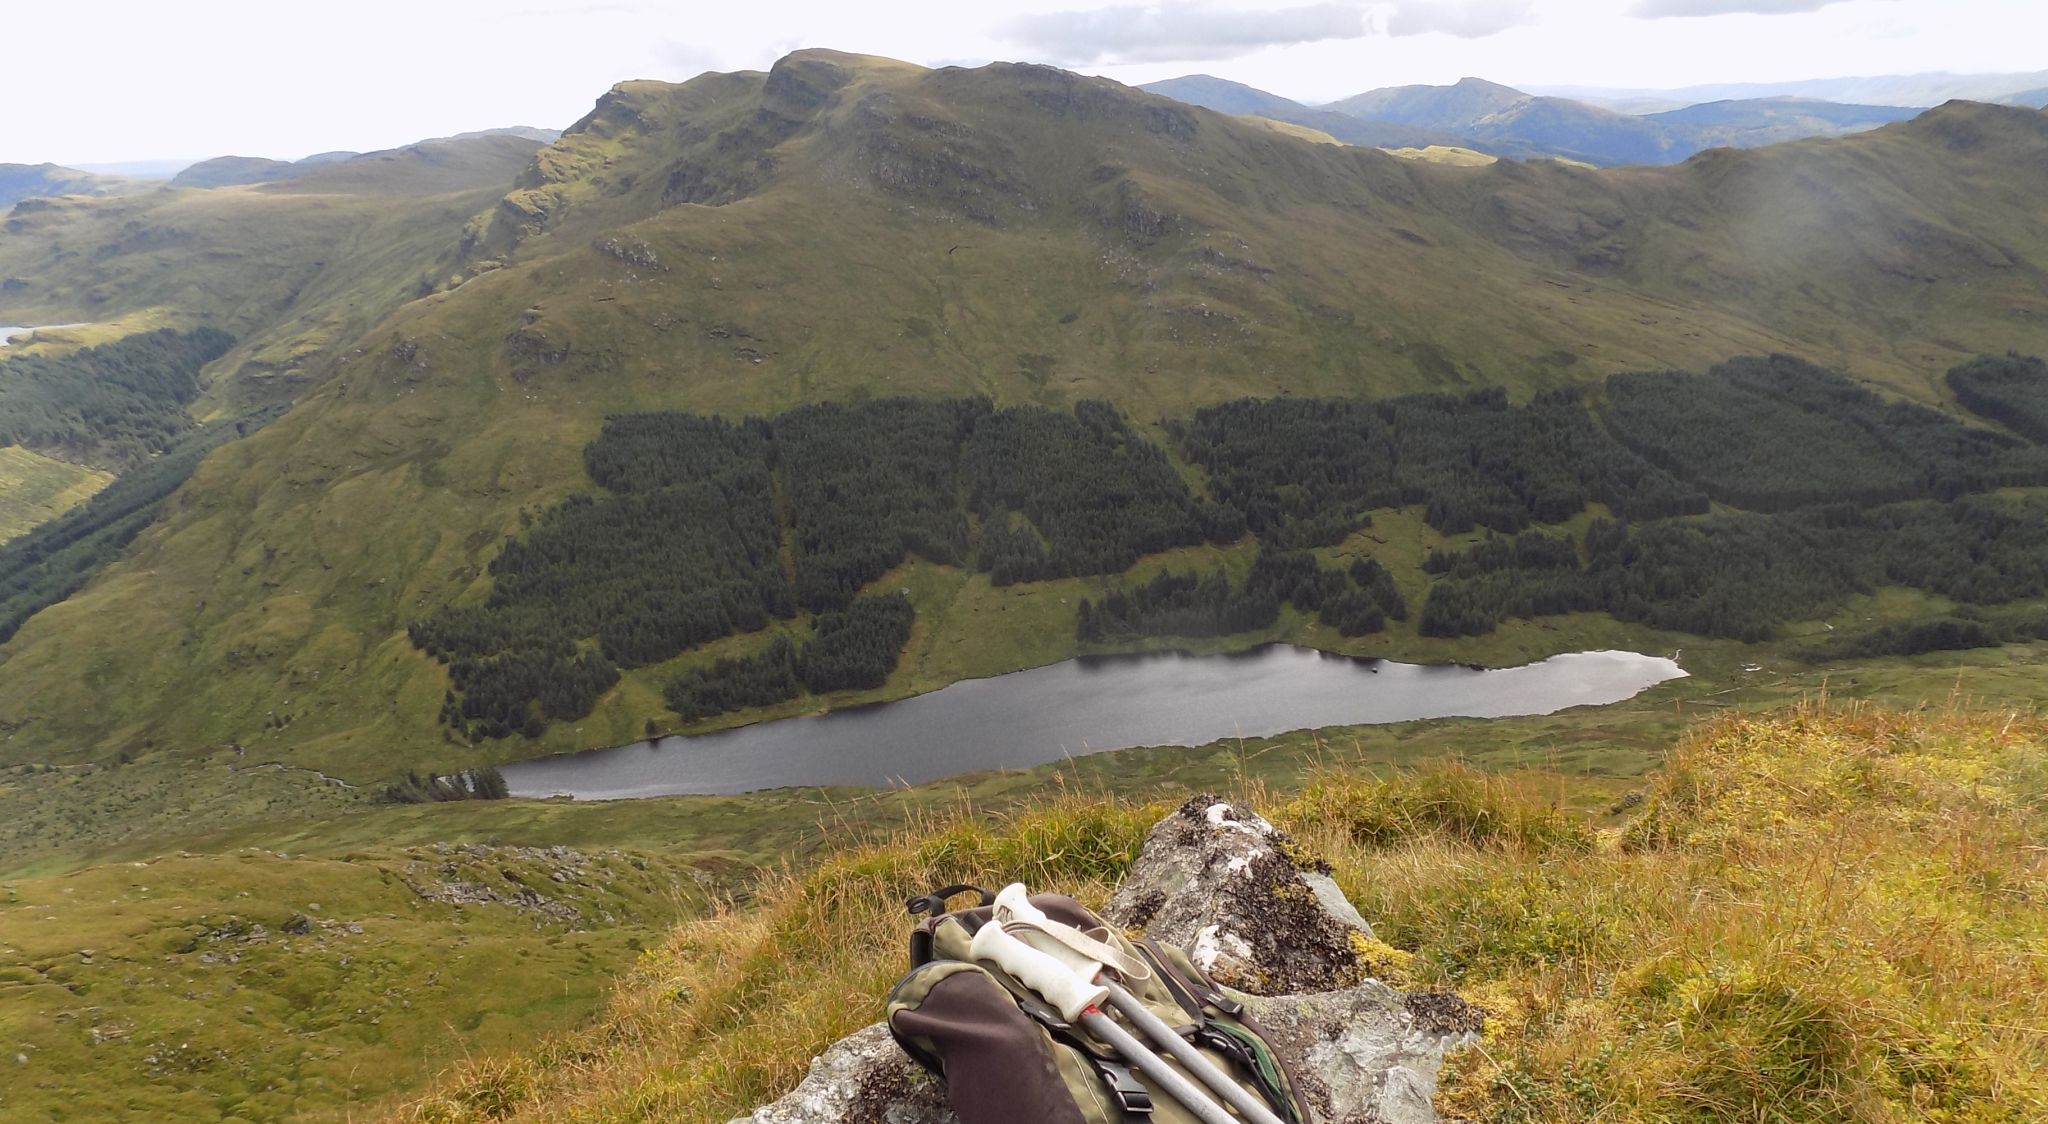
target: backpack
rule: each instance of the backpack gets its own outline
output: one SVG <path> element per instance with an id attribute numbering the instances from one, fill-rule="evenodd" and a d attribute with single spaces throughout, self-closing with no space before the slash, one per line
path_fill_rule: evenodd
<path id="1" fill-rule="evenodd" d="M 969 960 L 968 944 L 993 913 L 994 895 L 979 887 L 956 884 L 906 903 L 910 914 L 923 917 L 910 934 L 910 971 L 889 993 L 885 1016 L 891 1035 L 910 1058 L 945 1084 L 949 1103 L 962 1124 L 1195 1124 L 1197 1117 L 999 968 Z M 1150 940 L 1130 941 L 1069 896 L 1037 893 L 1028 900 L 1048 917 L 1082 930 L 1149 966 L 1150 978 L 1123 985 L 1153 1013 L 1193 1043 L 1210 1060 L 1290 1124 L 1312 1124 L 1298 1082 L 1274 1053 L 1263 1031 L 1178 948 Z M 947 900 L 972 890 L 981 904 L 949 912 Z"/>

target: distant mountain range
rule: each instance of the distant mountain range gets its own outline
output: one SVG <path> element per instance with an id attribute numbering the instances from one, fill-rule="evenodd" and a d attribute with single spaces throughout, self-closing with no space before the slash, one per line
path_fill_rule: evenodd
<path id="1" fill-rule="evenodd" d="M 1629 113 L 1565 97 L 1537 95 L 1473 77 L 1448 86 L 1418 85 L 1378 89 L 1314 108 L 1260 90 L 1208 76 L 1190 76 L 1146 85 L 1145 90 L 1222 112 L 1269 118 L 1319 130 L 1342 142 L 1386 148 L 1461 147 L 1512 158 L 1555 157 L 1602 165 L 1674 163 L 1712 147 L 1753 147 L 1810 137 L 1842 135 L 1917 116 L 1921 109 L 1912 106 L 1846 104 L 1814 97 L 1770 96 L 1686 104 L 1655 113 Z"/>
<path id="2" fill-rule="evenodd" d="M 1849 103 L 1876 104 L 1927 108 L 1957 99 L 2038 107 L 2048 100 L 2048 70 L 2021 73 L 1960 75 L 1940 73 L 1803 80 L 1774 83 L 1721 83 L 1669 89 L 1562 86 L 1532 87 L 1533 93 L 1570 98 L 1607 108 L 1642 114 L 1707 102 L 1792 97 Z"/>
<path id="3" fill-rule="evenodd" d="M 1343 143 L 1383 148 L 1426 147 L 1430 145 L 1459 145 L 1461 139 L 1446 133 L 1395 122 L 1373 120 L 1311 107 L 1247 85 L 1205 75 L 1192 75 L 1148 84 L 1139 88 L 1181 102 L 1235 115 L 1259 117 L 1303 126 L 1326 134 Z"/>

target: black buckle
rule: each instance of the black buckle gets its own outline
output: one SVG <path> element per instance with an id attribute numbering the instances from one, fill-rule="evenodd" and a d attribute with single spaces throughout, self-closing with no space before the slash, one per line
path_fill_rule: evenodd
<path id="1" fill-rule="evenodd" d="M 1094 1062 L 1105 1083 L 1123 1112 L 1128 1116 L 1149 1116 L 1153 1111 L 1153 1101 L 1149 1090 L 1140 1082 L 1130 1068 L 1119 1063 L 1096 1058 Z"/>

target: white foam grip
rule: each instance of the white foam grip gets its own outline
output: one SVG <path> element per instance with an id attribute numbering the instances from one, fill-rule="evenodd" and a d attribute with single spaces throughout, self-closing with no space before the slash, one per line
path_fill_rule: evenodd
<path id="1" fill-rule="evenodd" d="M 1107 999 L 1108 991 L 1055 957 L 1030 946 L 1004 930 L 1001 923 L 992 920 L 977 931 L 970 945 L 970 956 L 975 960 L 993 964 L 1038 995 L 1058 1011 L 1063 1019 L 1074 1023 L 1087 1008 L 1100 1006 Z"/>

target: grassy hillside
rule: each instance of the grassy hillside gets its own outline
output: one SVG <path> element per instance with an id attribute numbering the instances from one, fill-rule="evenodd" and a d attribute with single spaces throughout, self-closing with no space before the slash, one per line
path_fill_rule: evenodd
<path id="1" fill-rule="evenodd" d="M 1713 154 L 1679 167 L 1596 172 L 1546 164 L 1450 168 L 1302 141 L 1101 82 L 1033 66 L 940 71 L 810 51 L 760 73 L 618 87 L 472 227 L 461 286 L 406 303 L 366 335 L 341 337 L 353 283 L 401 301 L 395 267 L 447 268 L 432 210 L 455 211 L 468 195 L 412 203 L 241 190 L 168 194 L 158 206 L 190 215 L 239 192 L 239 222 L 299 238 L 304 209 L 377 226 L 402 249 L 314 276 L 298 305 L 331 308 L 303 344 L 349 343 L 332 376 L 271 427 L 208 458 L 166 518 L 87 591 L 39 615 L 1 652 L 0 705 L 13 761 L 249 750 L 263 757 L 374 778 L 402 763 L 469 759 L 436 724 L 447 680 L 402 632 L 423 611 L 484 596 L 484 567 L 526 516 L 586 488 L 580 453 L 609 413 L 670 407 L 731 416 L 877 392 L 984 393 L 1005 404 L 1107 399 L 1141 422 L 1247 393 L 1350 396 L 1504 383 L 1517 393 L 1632 368 L 1706 365 L 1738 352 L 1794 351 L 1931 402 L 1945 397 L 1938 372 L 1975 350 L 2043 350 L 2048 235 L 2028 177 L 2048 152 L 2048 116 L 1965 104 L 1845 141 Z M 978 576 L 917 564 L 902 575 L 928 624 L 888 696 L 1066 655 L 1061 620 L 1084 587 L 1054 582 L 996 590 Z M 544 749 L 627 741 L 657 712 L 656 685 L 628 683 Z M 1380 652 L 1472 659 L 1494 650 L 1394 638 Z M 1397 540 L 1419 558 L 1434 541 L 1420 531 Z M 1551 651 L 1597 633 L 1553 634 Z"/>
<path id="2" fill-rule="evenodd" d="M 9 206 L 25 198 L 69 195 L 98 196 L 139 189 L 142 185 L 135 181 L 116 176 L 98 174 L 46 163 L 41 165 L 0 164 L 0 206 Z"/>
<path id="3" fill-rule="evenodd" d="M 702 899 L 696 885 L 673 860 L 619 851 L 440 846 L 372 849 L 317 860 L 261 850 L 169 856 L 48 878 L 0 881 L 0 1031 L 9 1045 L 9 1078 L 0 1088 L 0 1117 L 57 1120 L 163 1119 L 342 1120 L 470 1054 L 514 1049 L 545 1028 L 572 1028 L 602 1000 L 608 978 Z"/>
<path id="4" fill-rule="evenodd" d="M 262 183 L 292 178 L 303 170 L 292 162 L 260 157 L 249 157 L 228 155 L 199 161 L 182 170 L 169 180 L 170 187 L 205 189 Z"/>
<path id="5" fill-rule="evenodd" d="M 37 199 L 15 206 L 0 235 L 0 322 L 114 324 L 144 328 L 213 326 L 229 331 L 242 343 L 208 373 L 212 389 L 200 413 L 239 414 L 255 406 L 289 399 L 326 374 L 337 351 L 399 305 L 450 281 L 462 269 L 458 254 L 463 225 L 500 195 L 539 145 L 517 137 L 487 136 L 419 145 L 308 168 L 293 183 L 194 190 L 161 187 L 105 199 Z"/>
<path id="6" fill-rule="evenodd" d="M 85 501 L 112 480 L 112 474 L 44 456 L 19 446 L 0 447 L 0 542 L 11 539 Z"/>
<path id="7" fill-rule="evenodd" d="M 1403 986 L 1454 989 L 1485 1008 L 1482 1044 L 1455 1056 L 1438 1104 L 1463 1118 L 1512 1121 L 2021 1120 L 2048 1110 L 2041 1074 L 2048 1019 L 2036 946 L 2048 932 L 2048 915 L 2025 888 L 2038 882 L 2044 725 L 2021 712 L 1899 711 L 1814 705 L 1772 715 L 1711 721 L 1685 736 L 1667 765 L 1626 798 L 1588 807 L 1586 789 L 1556 773 L 1483 774 L 1458 765 L 1381 777 L 1330 770 L 1296 790 L 1234 789 L 1331 862 L 1337 880 L 1392 947 L 1381 973 Z M 873 1020 L 902 965 L 904 887 L 1020 879 L 1100 904 L 1134 855 L 1147 827 L 1173 805 L 1070 793 L 1009 817 L 955 813 L 771 880 L 753 904 L 687 923 L 639 961 L 592 1026 L 524 1052 L 471 1059 L 395 1119 L 419 1121 L 659 1119 L 722 1122 L 787 1089 L 826 1043 Z"/>

